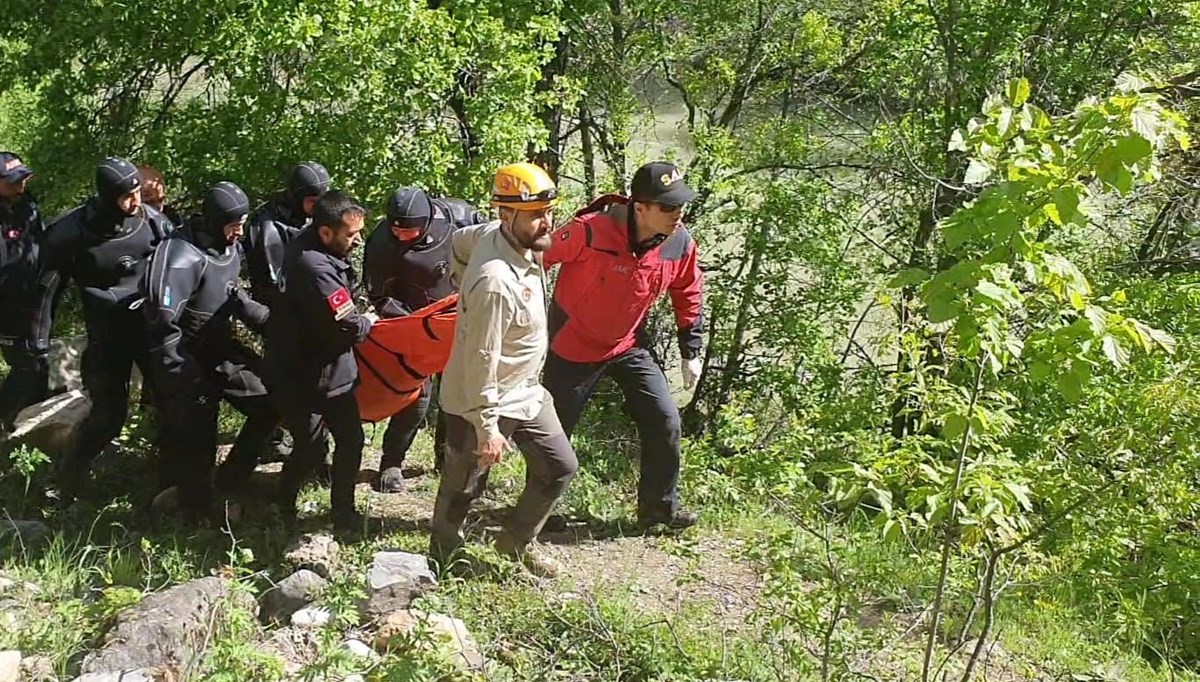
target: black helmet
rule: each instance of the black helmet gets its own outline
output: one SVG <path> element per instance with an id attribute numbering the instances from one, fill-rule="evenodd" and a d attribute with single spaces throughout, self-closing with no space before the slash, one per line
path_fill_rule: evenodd
<path id="1" fill-rule="evenodd" d="M 114 203 L 122 196 L 131 192 L 141 186 L 141 179 L 139 171 L 132 163 L 125 159 L 117 157 L 108 157 L 96 168 L 96 190 L 101 199 L 108 203 Z"/>
<path id="2" fill-rule="evenodd" d="M 205 231 L 214 235 L 221 234 L 225 225 L 240 220 L 249 214 L 249 201 L 242 189 L 234 183 L 226 181 L 221 181 L 212 186 L 207 192 L 204 198 L 202 212 Z"/>
<path id="3" fill-rule="evenodd" d="M 311 161 L 306 161 L 296 166 L 292 171 L 288 181 L 288 190 L 291 196 L 297 203 L 307 197 L 323 195 L 330 188 L 331 180 L 329 173 L 321 164 Z"/>

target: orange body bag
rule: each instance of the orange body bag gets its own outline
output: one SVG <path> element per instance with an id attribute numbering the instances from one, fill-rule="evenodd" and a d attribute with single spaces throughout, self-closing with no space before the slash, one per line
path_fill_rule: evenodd
<path id="1" fill-rule="evenodd" d="M 353 348 L 359 371 L 359 383 L 355 390 L 362 421 L 375 422 L 390 418 L 418 399 L 427 378 L 444 370 L 450 356 L 455 331 L 457 294 L 452 294 L 406 316 L 381 320 L 374 324 L 365 340 Z"/>

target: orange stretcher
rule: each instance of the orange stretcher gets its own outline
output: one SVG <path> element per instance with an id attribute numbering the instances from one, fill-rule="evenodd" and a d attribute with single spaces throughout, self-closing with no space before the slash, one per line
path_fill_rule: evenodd
<path id="1" fill-rule="evenodd" d="M 455 331 L 457 294 L 452 294 L 406 316 L 381 320 L 374 324 L 365 340 L 355 346 L 354 351 L 359 371 L 359 383 L 355 390 L 362 421 L 375 422 L 390 418 L 418 399 L 428 377 L 443 371 L 449 359 Z"/>

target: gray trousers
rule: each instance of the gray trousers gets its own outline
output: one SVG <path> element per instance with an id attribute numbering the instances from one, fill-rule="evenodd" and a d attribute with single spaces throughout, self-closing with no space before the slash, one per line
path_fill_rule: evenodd
<path id="1" fill-rule="evenodd" d="M 533 419 L 522 421 L 502 417 L 499 421 L 500 433 L 512 441 L 522 453 L 526 464 L 526 483 L 514 509 L 505 524 L 505 530 L 517 544 L 523 544 L 535 538 L 578 468 L 577 457 L 558 419 L 551 396 L 546 392 L 541 411 Z M 480 464 L 477 452 L 478 445 L 474 426 L 458 415 L 446 414 L 446 457 L 431 524 L 432 540 L 446 550 L 452 550 L 462 543 L 461 527 L 472 502 L 480 496 L 486 486 L 489 467 Z"/>

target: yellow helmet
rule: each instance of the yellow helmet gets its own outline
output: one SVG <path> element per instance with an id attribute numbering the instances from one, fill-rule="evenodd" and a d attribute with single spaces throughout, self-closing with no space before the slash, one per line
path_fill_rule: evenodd
<path id="1" fill-rule="evenodd" d="M 507 207 L 519 210 L 538 210 L 554 206 L 558 203 L 557 190 L 555 184 L 545 170 L 531 163 L 522 162 L 503 166 L 495 173 L 493 184 L 492 207 Z"/>

